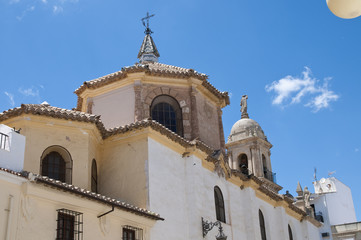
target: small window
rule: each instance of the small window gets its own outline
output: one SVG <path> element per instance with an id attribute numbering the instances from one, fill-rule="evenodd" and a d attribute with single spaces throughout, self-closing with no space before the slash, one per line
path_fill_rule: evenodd
<path id="1" fill-rule="evenodd" d="M 70 153 L 66 149 L 62 147 L 57 145 L 53 145 L 45 149 L 41 157 L 40 171 L 42 176 L 47 176 L 50 178 L 71 184 L 72 180 L 72 159 Z"/>
<path id="2" fill-rule="evenodd" d="M 97 193 L 98 191 L 98 182 L 97 171 L 97 167 L 96 160 L 94 159 L 92 160 L 91 177 L 91 191 Z"/>
<path id="3" fill-rule="evenodd" d="M 260 226 L 261 238 L 263 240 L 267 240 L 266 235 L 266 231 L 264 218 L 263 214 L 261 210 L 259 210 L 259 222 Z"/>
<path id="4" fill-rule="evenodd" d="M 167 128 L 181 136 L 183 136 L 182 110 L 181 109 L 177 101 L 173 98 L 169 96 L 165 95 L 160 95 L 154 99 L 151 105 L 150 110 L 152 119 L 158 122 L 163 125 Z"/>
<path id="5" fill-rule="evenodd" d="M 128 226 L 123 226 L 123 229 L 122 240 L 142 240 L 143 238 L 143 231 L 142 229 L 126 225 Z"/>
<path id="6" fill-rule="evenodd" d="M 56 211 L 58 212 L 57 224 L 57 235 L 56 240 L 82 240 L 83 238 L 83 214 L 81 213 L 65 209 L 60 209 Z"/>
<path id="7" fill-rule="evenodd" d="M 225 209 L 223 196 L 221 191 L 219 187 L 215 186 L 217 187 L 214 187 L 214 196 L 215 202 L 216 216 L 217 220 L 218 220 L 225 223 L 226 222 L 225 213 Z"/>
<path id="8" fill-rule="evenodd" d="M 57 152 L 52 151 L 54 152 L 51 152 L 43 159 L 42 164 L 42 175 L 47 176 L 50 178 L 64 182 L 65 182 L 66 165 L 64 160 L 61 155 Z"/>
<path id="9" fill-rule="evenodd" d="M 6 150 L 9 151 L 9 136 L 5 134 L 1 133 L 0 134 L 0 149 Z"/>
<path id="10" fill-rule="evenodd" d="M 288 226 L 289 240 L 293 240 L 293 236 L 291 227 L 290 226 L 289 224 Z"/>

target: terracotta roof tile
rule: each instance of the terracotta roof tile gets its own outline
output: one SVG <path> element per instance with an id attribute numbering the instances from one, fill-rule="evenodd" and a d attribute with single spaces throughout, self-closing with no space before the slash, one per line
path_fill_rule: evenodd
<path id="1" fill-rule="evenodd" d="M 21 107 L 16 108 L 7 110 L 0 114 L 0 122 L 13 117 L 19 116 L 22 114 L 28 114 L 45 116 L 49 117 L 90 123 L 95 124 L 99 131 L 103 139 L 105 139 L 111 136 L 128 132 L 130 131 L 143 129 L 149 127 L 185 147 L 195 146 L 199 149 L 209 154 L 213 153 L 213 149 L 202 142 L 198 140 L 190 141 L 187 140 L 165 127 L 161 124 L 153 120 L 147 119 L 126 125 L 115 128 L 105 129 L 99 115 L 95 115 L 89 114 L 82 112 L 73 110 L 69 110 L 61 108 L 53 107 L 49 105 L 39 104 L 22 104 Z"/>
<path id="2" fill-rule="evenodd" d="M 101 202 L 106 204 L 110 204 L 123 210 L 130 212 L 149 218 L 156 220 L 165 220 L 158 214 L 153 212 L 146 209 L 135 206 L 113 198 L 108 197 L 104 195 L 98 194 L 76 186 L 52 179 L 48 177 L 39 175 L 24 171 L 22 172 L 18 172 L 3 168 L 0 167 L 0 171 L 6 172 L 20 177 L 26 178 L 33 182 L 38 183 L 44 184 L 64 191 L 70 192 L 79 196 L 85 197 L 89 199 Z"/>
<path id="3" fill-rule="evenodd" d="M 13 117 L 18 116 L 22 114 L 28 114 L 46 116 L 54 118 L 84 122 L 93 123 L 97 126 L 99 130 L 100 130 L 102 134 L 105 130 L 104 126 L 100 119 L 100 115 L 93 115 L 78 111 L 65 109 L 51 106 L 47 104 L 22 104 L 21 107 L 14 108 L 0 113 L 0 122 Z"/>
<path id="4" fill-rule="evenodd" d="M 125 78 L 128 73 L 143 72 L 150 75 L 157 76 L 167 76 L 179 78 L 187 78 L 194 77 L 199 79 L 203 81 L 202 85 L 215 95 L 220 98 L 225 98 L 228 105 L 229 102 L 228 92 L 222 92 L 218 90 L 211 84 L 207 81 L 208 77 L 206 74 L 200 73 L 192 69 L 183 68 L 156 62 L 143 63 L 145 64 L 137 63 L 132 66 L 122 68 L 121 71 L 116 72 L 96 79 L 84 82 L 75 92 L 78 95 L 82 93 L 86 88 L 97 88 Z"/>

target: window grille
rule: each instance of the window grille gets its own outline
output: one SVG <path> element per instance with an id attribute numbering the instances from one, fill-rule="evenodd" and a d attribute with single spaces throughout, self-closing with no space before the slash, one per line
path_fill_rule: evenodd
<path id="1" fill-rule="evenodd" d="M 58 209 L 57 212 L 58 212 L 57 225 L 57 235 L 56 240 L 83 240 L 83 214 L 78 212 L 73 211 L 66 209 Z"/>
<path id="2" fill-rule="evenodd" d="M 121 227 L 123 228 L 122 240 L 143 240 L 143 229 L 142 229 L 127 225 Z"/>
<path id="3" fill-rule="evenodd" d="M 0 149 L 9 150 L 9 136 L 5 134 L 1 133 L 0 134 Z"/>
<path id="4" fill-rule="evenodd" d="M 53 151 L 48 154 L 42 161 L 42 175 L 47 176 L 51 178 L 65 182 L 66 176 L 66 164 L 64 160 L 61 155 L 57 152 Z"/>

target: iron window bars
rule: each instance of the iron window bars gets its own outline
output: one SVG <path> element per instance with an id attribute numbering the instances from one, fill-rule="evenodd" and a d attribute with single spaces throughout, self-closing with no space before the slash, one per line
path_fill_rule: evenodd
<path id="1" fill-rule="evenodd" d="M 143 238 L 143 229 L 134 227 L 133 226 L 125 225 L 126 226 L 122 226 L 123 232 L 122 236 L 122 240 L 142 240 Z"/>
<path id="2" fill-rule="evenodd" d="M 83 238 L 83 214 L 79 212 L 73 211 L 66 209 L 62 208 L 64 209 L 59 209 L 57 210 L 58 214 L 57 223 L 57 235 L 56 240 L 82 240 Z"/>

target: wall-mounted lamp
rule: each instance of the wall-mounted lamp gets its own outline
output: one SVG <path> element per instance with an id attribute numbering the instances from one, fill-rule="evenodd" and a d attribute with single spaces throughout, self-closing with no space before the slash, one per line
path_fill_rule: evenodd
<path id="1" fill-rule="evenodd" d="M 348 19 L 359 17 L 361 14 L 361 1 L 359 0 L 326 0 L 327 4 L 328 7 L 333 14 L 341 18 Z"/>
<path id="2" fill-rule="evenodd" d="M 227 236 L 223 233 L 223 229 L 221 225 L 221 222 L 219 221 L 212 223 L 213 222 L 209 222 L 203 219 L 203 216 L 202 219 L 202 223 L 203 235 L 203 239 L 207 234 L 208 232 L 212 230 L 214 226 L 218 226 L 219 231 L 217 235 L 216 234 L 216 239 L 219 240 L 226 240 L 227 238 Z"/>

